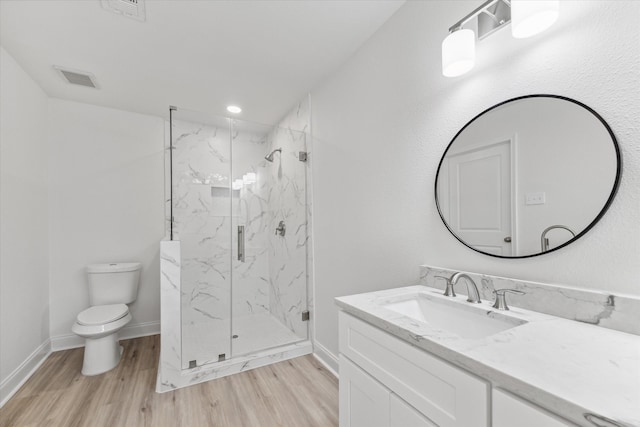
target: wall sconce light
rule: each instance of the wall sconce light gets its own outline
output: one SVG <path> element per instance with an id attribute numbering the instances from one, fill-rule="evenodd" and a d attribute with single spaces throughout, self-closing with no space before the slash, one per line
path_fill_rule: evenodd
<path id="1" fill-rule="evenodd" d="M 557 20 L 559 13 L 559 0 L 511 0 L 512 35 L 516 38 L 525 38 L 533 36 L 547 29 Z"/>
<path id="2" fill-rule="evenodd" d="M 512 35 L 516 38 L 523 38 L 530 37 L 539 33 L 550 27 L 558 19 L 559 0 L 488 0 L 448 29 L 450 33 L 442 43 L 442 71 L 444 76 L 453 77 L 461 75 L 471 70 L 475 64 L 475 35 L 472 29 L 465 29 L 462 27 L 473 19 L 477 20 L 478 39 L 482 40 L 511 21 L 512 25 Z"/>
<path id="3" fill-rule="evenodd" d="M 442 59 L 443 75 L 449 77 L 453 77 L 461 75 L 467 72 L 473 68 L 475 64 L 475 33 L 470 29 L 457 29 L 450 33 L 445 39 L 442 44 Z"/>

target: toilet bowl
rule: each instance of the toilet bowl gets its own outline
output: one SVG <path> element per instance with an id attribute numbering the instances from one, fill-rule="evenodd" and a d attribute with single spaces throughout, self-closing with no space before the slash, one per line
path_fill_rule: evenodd
<path id="1" fill-rule="evenodd" d="M 89 301 L 91 306 L 77 315 L 76 321 L 71 328 L 72 332 L 85 339 L 85 350 L 82 370 L 82 374 L 88 376 L 98 375 L 113 369 L 119 364 L 123 350 L 118 341 L 118 332 L 132 320 L 127 304 L 133 303 L 137 297 L 141 266 L 141 263 L 112 263 L 108 264 L 95 264 L 87 266 L 87 276 L 89 288 Z"/>
<path id="2" fill-rule="evenodd" d="M 72 327 L 72 331 L 85 339 L 85 352 L 82 370 L 82 375 L 91 376 L 101 374 L 115 368 L 119 363 L 122 353 L 122 348 L 118 343 L 118 331 L 130 322 L 132 318 L 127 306 L 123 304 L 110 304 L 91 307 L 78 314 L 76 321 Z"/>

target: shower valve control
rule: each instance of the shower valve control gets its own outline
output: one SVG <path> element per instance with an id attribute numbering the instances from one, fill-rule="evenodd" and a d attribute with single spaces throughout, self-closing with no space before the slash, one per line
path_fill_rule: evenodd
<path id="1" fill-rule="evenodd" d="M 283 220 L 281 220 L 278 225 L 275 232 L 276 235 L 279 235 L 284 237 L 286 232 L 286 226 Z"/>

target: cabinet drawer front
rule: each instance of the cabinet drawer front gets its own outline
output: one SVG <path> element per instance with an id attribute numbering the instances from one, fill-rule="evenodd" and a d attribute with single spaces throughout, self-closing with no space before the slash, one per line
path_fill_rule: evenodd
<path id="1" fill-rule="evenodd" d="M 492 401 L 493 427 L 512 427 L 516 425 L 520 427 L 576 427 L 575 424 L 570 423 L 528 402 L 499 389 L 494 389 L 492 393 Z"/>
<path id="2" fill-rule="evenodd" d="M 340 352 L 438 425 L 442 427 L 456 426 L 473 427 L 484 427 L 488 425 L 488 383 L 436 357 L 346 313 L 340 312 L 339 340 Z"/>

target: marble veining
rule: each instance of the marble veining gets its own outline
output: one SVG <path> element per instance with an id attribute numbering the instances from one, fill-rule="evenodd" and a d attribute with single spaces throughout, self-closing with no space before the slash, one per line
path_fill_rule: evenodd
<path id="1" fill-rule="evenodd" d="M 476 282 L 481 298 L 488 300 L 494 300 L 493 291 L 497 289 L 513 289 L 523 291 L 526 295 L 509 294 L 507 298 L 510 306 L 518 307 L 619 331 L 640 335 L 640 298 L 569 287 L 475 273 L 465 272 Z M 436 276 L 450 277 L 456 270 L 423 265 L 420 269 L 420 284 L 444 290 L 446 281 Z M 455 292 L 466 293 L 466 288 L 461 284 Z"/>
<path id="2" fill-rule="evenodd" d="M 311 135 L 310 106 L 310 99 L 307 95 L 279 122 L 278 127 L 290 133 L 289 141 L 293 144 L 291 148 L 295 156 L 295 150 L 306 151 L 307 155 L 306 167 L 303 175 L 296 169 L 297 179 L 292 182 L 298 188 L 304 183 L 306 190 L 304 194 L 294 188 L 294 196 L 297 202 L 295 209 L 299 209 L 300 204 L 304 204 L 306 211 L 303 221 L 299 221 L 295 229 L 295 248 L 297 256 L 301 258 L 303 251 L 305 255 L 305 261 L 306 289 L 298 291 L 298 299 L 304 299 L 305 297 L 300 291 L 306 292 L 306 305 L 308 310 L 312 313 L 308 324 L 309 337 L 313 340 L 314 327 L 313 270 L 313 260 L 312 227 L 313 217 L 312 213 L 313 197 L 312 172 L 313 164 L 313 139 Z M 300 133 L 304 134 L 305 147 L 302 147 Z M 279 303 L 279 307 L 286 307 L 286 302 Z M 295 215 L 301 218 L 302 213 L 298 210 Z M 293 296 L 289 299 L 295 303 L 297 296 Z M 298 283 L 302 279 L 291 277 Z M 298 316 L 296 309 L 292 309 L 296 316 Z M 304 325 L 297 324 L 298 328 L 303 328 Z M 303 203 L 302 195 L 307 198 Z M 294 244 L 292 239 L 290 245 Z"/>
<path id="3" fill-rule="evenodd" d="M 284 324 L 300 336 L 307 336 L 308 323 L 302 320 L 302 311 L 307 310 L 307 278 L 306 274 L 307 262 L 307 214 L 306 185 L 305 181 L 307 168 L 305 163 L 299 160 L 299 151 L 306 151 L 306 134 L 283 128 L 275 128 L 269 136 L 270 149 L 282 148 L 281 156 L 275 158 L 267 178 L 272 191 L 268 200 L 268 220 L 270 230 L 275 230 L 281 220 L 285 222 L 287 230 L 284 236 L 273 233 L 268 234 L 269 256 L 269 311 Z"/>
<path id="4" fill-rule="evenodd" d="M 173 155 L 173 199 L 167 192 L 166 215 L 167 228 L 173 223 L 173 242 L 163 242 L 161 267 L 166 306 L 162 311 L 163 337 L 168 334 L 172 345 L 164 350 L 168 358 L 161 354 L 163 373 L 159 372 L 158 387 L 163 390 L 188 385 L 183 376 L 205 380 L 261 365 L 272 359 L 277 360 L 311 352 L 308 340 L 311 322 L 302 321 L 302 313 L 312 302 L 310 267 L 310 230 L 311 200 L 308 193 L 310 177 L 309 107 L 305 98 L 275 127 L 269 128 L 236 121 L 204 124 L 185 120 L 173 120 L 173 149 L 166 143 L 166 152 Z M 237 261 L 237 229 L 238 225 L 245 226 L 245 262 Z M 256 182 L 247 182 L 239 189 L 230 189 L 231 183 L 247 173 L 255 174 Z M 282 219 L 288 228 L 285 236 L 275 235 L 274 230 Z M 275 156 L 273 163 L 263 157 L 274 148 L 282 148 L 282 153 Z M 202 368 L 195 371 L 189 370 L 189 362 L 194 360 Z M 308 152 L 307 163 L 299 161 L 299 152 Z M 171 258 L 177 271 L 165 272 Z M 228 368 L 241 360 L 247 359 L 237 368 Z M 226 355 L 227 361 L 217 362 L 220 354 Z M 231 339 L 231 335 L 241 335 L 240 341 Z"/>
<path id="5" fill-rule="evenodd" d="M 183 339 L 182 326 L 179 321 L 181 308 L 180 300 L 183 295 L 180 289 L 181 285 L 181 255 L 180 250 L 181 242 L 165 240 L 160 243 L 161 281 L 161 327 L 162 333 L 160 362 L 157 379 L 156 392 L 165 392 L 263 366 L 280 361 L 311 353 L 313 348 L 309 340 L 286 344 L 285 339 L 292 339 L 293 332 L 288 335 L 285 328 L 279 332 L 280 341 L 275 344 L 283 344 L 278 347 L 255 351 L 254 343 L 248 342 L 241 344 L 237 351 L 241 354 L 245 351 L 254 351 L 253 353 L 236 357 L 222 362 L 210 363 L 215 360 L 203 360 L 203 365 L 190 369 L 183 369 L 182 364 L 182 349 Z M 250 334 L 257 332 L 250 316 L 238 319 L 238 332 Z"/>
<path id="6" fill-rule="evenodd" d="M 161 354 L 159 363 L 157 387 L 168 378 L 172 378 L 172 374 L 181 368 L 182 346 L 181 326 L 179 321 L 180 317 L 180 303 L 182 295 L 180 282 L 181 262 L 180 241 L 162 240 L 160 244 L 160 257 L 161 279 L 160 287 L 161 303 Z"/>
<path id="7" fill-rule="evenodd" d="M 640 426 L 640 337 L 635 335 L 532 311 L 512 306 L 511 311 L 498 313 L 526 323 L 479 339 L 466 339 L 383 307 L 387 303 L 421 292 L 450 304 L 460 304 L 468 310 L 494 312 L 489 299 L 477 305 L 466 303 L 466 296 L 444 297 L 439 289 L 417 285 L 337 298 L 336 303 L 344 311 L 491 382 L 493 386 L 500 387 L 524 398 L 579 425 L 592 427 L 596 425 L 588 420 L 590 413 L 611 419 L 619 426 Z"/>

